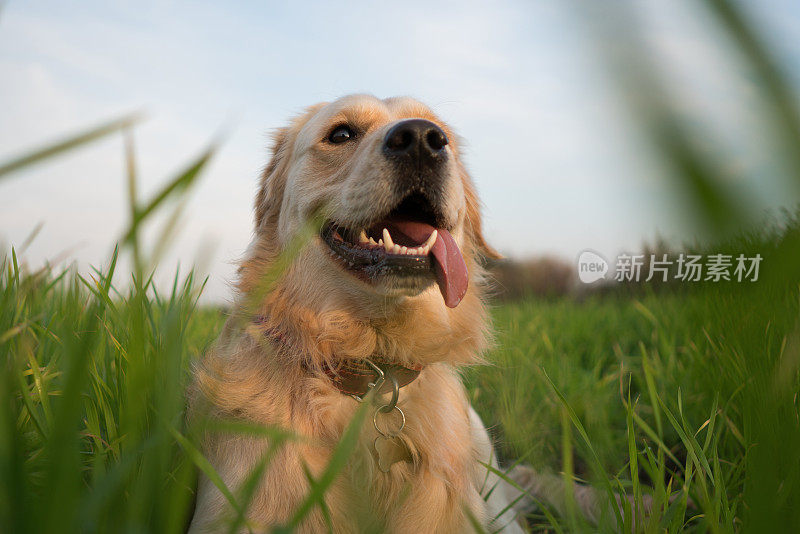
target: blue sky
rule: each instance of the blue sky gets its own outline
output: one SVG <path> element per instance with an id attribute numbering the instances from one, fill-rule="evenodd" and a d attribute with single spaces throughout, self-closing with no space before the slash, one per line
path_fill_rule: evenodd
<path id="1" fill-rule="evenodd" d="M 168 275 L 177 261 L 185 265 L 198 261 L 211 276 L 207 298 L 225 300 L 235 264 L 250 240 L 252 195 L 266 157 L 267 133 L 305 106 L 353 92 L 369 92 L 381 97 L 405 94 L 424 100 L 466 139 L 468 165 L 484 202 L 489 241 L 508 256 L 558 255 L 570 260 L 587 247 L 611 256 L 624 249 L 632 250 L 659 234 L 678 239 L 688 235 L 672 217 L 675 211 L 661 169 L 647 154 L 611 85 L 574 3 L 558 1 L 483 2 L 291 2 L 64 2 L 11 0 L 0 10 L 0 161 L 47 140 L 134 110 L 146 110 L 148 118 L 135 132 L 144 195 L 200 151 L 217 134 L 225 131 L 223 147 L 183 211 L 182 230 L 164 261 Z M 40 221 L 45 226 L 25 255 L 33 265 L 46 260 L 76 260 L 80 266 L 103 264 L 126 220 L 121 140 L 111 139 L 0 183 L 0 241 L 18 245 Z M 673 87 L 686 111 L 719 126 L 739 125 L 719 148 L 742 176 L 757 176 L 761 169 L 757 128 L 741 128 L 758 115 L 748 75 L 723 52 L 704 15 L 688 2 L 648 0 L 638 3 L 653 61 L 674 73 Z M 761 2 L 756 16 L 795 74 L 800 38 L 800 11 L 787 2 Z M 753 182 L 765 205 L 776 203 Z"/>

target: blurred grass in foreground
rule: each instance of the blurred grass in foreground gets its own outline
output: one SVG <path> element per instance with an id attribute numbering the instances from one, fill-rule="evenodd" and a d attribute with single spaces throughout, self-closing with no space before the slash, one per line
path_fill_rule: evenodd
<path id="1" fill-rule="evenodd" d="M 119 255 L 116 248 L 107 267 L 84 276 L 70 269 L 55 273 L 47 266 L 33 273 L 21 266 L 14 250 L 0 261 L 0 361 L 3 367 L 0 391 L 0 523 L 11 532 L 106 531 L 152 531 L 154 526 L 169 532 L 183 528 L 192 498 L 195 473 L 191 462 L 172 435 L 176 429 L 183 430 L 186 363 L 204 347 L 191 346 L 186 334 L 202 285 L 190 274 L 181 280 L 177 273 L 169 295 L 161 296 L 152 283 L 152 273 L 137 242 L 142 222 L 167 201 L 187 192 L 214 151 L 213 146 L 163 187 L 152 199 L 141 204 L 136 196 L 136 179 L 130 118 L 104 125 L 24 156 L 1 168 L 6 172 L 15 171 L 121 130 L 126 131 L 126 155 L 130 196 L 130 225 L 120 240 L 133 255 L 134 271 L 127 289 L 119 290 L 112 283 Z"/>
<path id="2" fill-rule="evenodd" d="M 632 517 L 622 517 L 623 531 L 676 532 L 788 531 L 800 524 L 800 463 L 795 452 L 800 449 L 800 409 L 798 402 L 800 357 L 797 327 L 797 270 L 792 278 L 772 271 L 763 282 L 741 287 L 708 285 L 689 292 L 631 297 L 628 293 L 596 295 L 584 299 L 530 300 L 508 303 L 494 310 L 499 345 L 490 358 L 496 365 L 469 371 L 468 377 L 473 403 L 485 421 L 494 422 L 501 455 L 511 460 L 520 459 L 544 471 L 562 471 L 566 478 L 591 481 L 599 489 L 609 480 L 615 490 L 633 495 L 642 507 L 641 495 L 651 495 L 657 507 L 648 521 L 634 524 Z M 798 225 L 774 243 L 762 243 L 767 265 L 779 263 L 783 246 L 797 251 Z M 579 517 L 563 518 L 566 527 L 582 525 Z M 532 520 L 545 529 L 551 521 L 537 514 Z M 613 532 L 616 520 L 608 516 L 604 526 Z M 682 498 L 688 495 L 697 507 L 686 508 Z M 678 500 L 669 506 L 670 495 Z"/>
<path id="3" fill-rule="evenodd" d="M 764 256 L 761 279 L 755 284 L 703 285 L 688 293 L 647 295 L 640 298 L 598 297 L 579 302 L 560 299 L 509 304 L 495 310 L 500 344 L 491 357 L 498 365 L 467 372 L 475 405 L 500 438 L 501 452 L 544 469 L 560 470 L 564 479 L 586 478 L 601 490 L 627 491 L 634 499 L 616 518 L 606 516 L 598 529 L 644 532 L 714 531 L 790 531 L 800 529 L 800 413 L 800 334 L 797 327 L 800 274 L 800 229 L 795 219 L 775 234 L 747 225 L 745 200 L 729 189 L 717 162 L 698 148 L 658 81 L 659 75 L 638 56 L 635 35 L 629 43 L 634 54 L 615 65 L 626 74 L 620 89 L 632 98 L 634 112 L 690 202 L 693 217 L 709 227 L 706 249 L 756 251 Z M 137 200 L 133 145 L 128 136 L 127 151 L 131 224 L 119 242 L 134 259 L 134 271 L 125 289 L 112 286 L 117 251 L 104 268 L 84 277 L 73 271 L 25 270 L 12 250 L 0 263 L 0 526 L 8 532 L 180 532 L 190 514 L 196 468 L 216 480 L 212 469 L 197 450 L 197 431 L 183 420 L 188 364 L 215 338 L 223 313 L 194 308 L 202 284 L 187 273 L 162 296 L 151 282 L 159 247 L 147 253 L 138 242 L 141 225 L 168 202 L 188 193 L 214 151 L 213 144 L 147 202 Z M 785 182 L 796 188 L 800 183 L 796 95 L 735 3 L 710 0 L 704 3 L 755 76 L 764 104 L 766 121 L 781 156 L 787 158 Z M 63 141 L 0 166 L 1 177 L 112 132 L 131 128 L 124 120 Z M 323 477 L 314 483 L 307 499 L 288 529 L 302 521 L 302 514 L 322 504 L 325 488 L 346 460 L 351 431 Z M 590 528 L 573 512 L 568 491 L 562 517 L 538 511 L 529 519 L 536 530 L 584 530 Z M 238 515 L 231 521 L 234 529 L 242 525 L 257 475 L 241 488 L 221 488 Z M 260 434 L 278 444 L 293 437 L 277 430 L 242 426 L 237 431 Z M 653 498 L 654 514 L 645 521 L 633 519 L 646 494 Z M 612 4 L 626 31 L 637 28 L 622 4 Z M 746 237 L 722 242 L 719 236 L 734 226 Z M 168 225 L 158 246 L 164 247 L 172 229 Z"/>
<path id="4" fill-rule="evenodd" d="M 747 510 L 758 510 L 758 499 L 748 501 L 746 491 L 751 484 L 762 484 L 771 516 L 754 524 L 781 526 L 796 524 L 789 505 L 796 494 L 797 406 L 791 402 L 798 389 L 796 340 L 792 341 L 792 313 L 776 318 L 758 313 L 765 285 L 749 287 L 738 297 L 709 286 L 695 294 L 645 296 L 637 299 L 608 294 L 577 301 L 569 298 L 508 303 L 494 310 L 500 346 L 489 356 L 495 365 L 470 370 L 467 377 L 471 400 L 499 439 L 500 453 L 511 460 L 520 459 L 544 470 L 559 470 L 565 450 L 564 431 L 573 424 L 563 411 L 566 402 L 582 425 L 601 464 L 595 466 L 586 444 L 575 442 L 574 474 L 596 482 L 596 470 L 601 467 L 616 490 L 631 492 L 635 485 L 664 505 L 648 524 L 654 531 L 733 531 Z M 193 463 L 202 464 L 191 429 L 182 421 L 188 362 L 212 342 L 227 314 L 212 308 L 195 310 L 191 276 L 175 285 L 168 296 L 151 295 L 141 300 L 104 290 L 108 273 L 86 280 L 69 271 L 56 281 L 58 272 L 21 273 L 10 256 L 2 278 L 2 354 L 9 365 L 1 393 L 13 395 L 2 415 L 2 523 L 15 532 L 61 531 L 65 523 L 89 531 L 179 531 L 190 512 L 193 490 Z M 70 420 L 62 406 L 79 349 L 87 354 L 79 405 Z M 667 506 L 666 497 L 684 487 L 698 507 L 684 513 L 682 501 Z M 746 318 L 730 300 L 756 294 Z M 540 528 L 552 528 L 550 519 L 538 512 L 531 519 Z M 69 419 L 73 425 L 59 436 L 56 427 Z M 796 303 L 786 300 L 786 311 L 796 313 Z M 570 527 L 568 517 L 554 520 Z M 52 514 L 36 514 L 45 505 Z M 555 394 L 547 376 L 565 399 Z M 62 474 L 54 475 L 54 458 Z M 761 458 L 756 449 L 768 445 Z"/>

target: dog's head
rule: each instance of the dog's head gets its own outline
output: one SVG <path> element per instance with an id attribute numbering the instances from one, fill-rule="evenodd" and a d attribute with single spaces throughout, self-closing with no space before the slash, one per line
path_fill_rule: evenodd
<path id="1" fill-rule="evenodd" d="M 283 248 L 314 213 L 322 212 L 324 221 L 319 238 L 303 258 L 305 275 L 311 279 L 336 277 L 338 289 L 367 297 L 372 296 L 382 300 L 436 294 L 450 308 L 457 306 L 468 289 L 471 267 L 477 254 L 496 256 L 482 236 L 478 199 L 460 158 L 457 136 L 428 108 L 412 98 L 379 99 L 363 95 L 351 95 L 330 103 L 315 105 L 276 134 L 272 159 L 265 170 L 256 203 L 256 239 L 266 240 L 272 249 Z"/>

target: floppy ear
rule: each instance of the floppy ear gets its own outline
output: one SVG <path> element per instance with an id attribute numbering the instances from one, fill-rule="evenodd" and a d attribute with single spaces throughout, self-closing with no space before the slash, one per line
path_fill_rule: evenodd
<path id="1" fill-rule="evenodd" d="M 487 243 L 482 233 L 482 222 L 480 210 L 480 202 L 471 179 L 464 169 L 462 168 L 463 181 L 466 200 L 466 228 L 470 238 L 479 253 L 486 258 L 493 259 L 501 259 L 503 256 Z"/>
<path id="2" fill-rule="evenodd" d="M 257 231 L 269 223 L 276 223 L 285 186 L 285 181 L 282 176 L 288 155 L 288 147 L 289 127 L 275 129 L 272 135 L 273 141 L 270 160 L 262 172 L 259 189 L 255 202 L 255 227 Z"/>
<path id="3" fill-rule="evenodd" d="M 257 232 L 267 225 L 276 225 L 286 184 L 286 172 L 293 147 L 292 139 L 302 126 L 318 111 L 327 103 L 323 102 L 308 107 L 300 114 L 294 117 L 288 126 L 274 130 L 272 136 L 273 141 L 270 160 L 261 175 L 259 191 L 255 203 L 255 226 Z"/>

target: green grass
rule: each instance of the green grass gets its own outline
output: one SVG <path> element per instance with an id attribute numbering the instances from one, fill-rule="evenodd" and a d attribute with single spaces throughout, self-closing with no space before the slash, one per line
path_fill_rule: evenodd
<path id="1" fill-rule="evenodd" d="M 800 470 L 795 452 L 800 445 L 797 399 L 799 389 L 795 298 L 775 299 L 769 275 L 759 287 L 704 287 L 688 293 L 595 296 L 584 299 L 528 300 L 495 307 L 493 313 L 499 338 L 486 366 L 469 369 L 466 378 L 473 403 L 494 433 L 502 456 L 551 471 L 637 496 L 652 495 L 657 512 L 635 531 L 732 531 L 748 525 L 783 527 L 800 524 L 799 512 L 790 505 L 800 494 Z M 168 295 L 159 295 L 150 284 L 135 284 L 123 293 L 108 283 L 110 267 L 88 279 L 73 272 L 24 271 L 14 255 L 6 257 L 0 279 L 0 357 L 4 363 L 0 418 L 0 521 L 14 532 L 85 531 L 179 531 L 190 513 L 195 469 L 207 469 L 196 450 L 196 436 L 184 421 L 184 392 L 190 364 L 215 339 L 225 318 L 224 310 L 195 308 L 199 288 L 191 275 L 177 280 Z M 582 529 L 580 517 L 548 517 L 540 510 L 530 517 L 533 529 L 553 529 L 552 521 L 567 529 Z M 312 508 L 325 490 L 321 486 L 306 505 Z M 230 488 L 232 500 L 246 496 Z M 686 509 L 685 495 L 696 504 Z M 633 520 L 622 516 L 627 528 Z"/>
<path id="2" fill-rule="evenodd" d="M 696 472 L 687 492 L 696 503 L 705 498 L 691 484 L 701 477 L 730 476 L 736 471 L 696 473 L 698 466 L 717 465 L 717 452 L 699 447 L 694 457 L 686 458 L 697 440 L 730 441 L 732 434 L 741 434 L 735 406 L 724 411 L 726 425 L 702 428 L 713 414 L 717 390 L 704 384 L 711 347 L 702 323 L 695 322 L 704 303 L 701 298 L 684 295 L 653 295 L 640 298 L 609 296 L 579 301 L 568 299 L 514 303 L 495 309 L 499 345 L 491 356 L 492 366 L 472 370 L 468 375 L 473 402 L 485 421 L 497 424 L 493 429 L 500 451 L 509 461 L 520 459 L 542 471 L 560 472 L 576 480 L 590 480 L 601 491 L 606 480 L 614 490 L 640 496 L 643 491 L 663 506 L 637 531 L 680 531 L 696 522 L 698 531 L 715 530 L 702 518 L 704 508 L 684 510 L 679 503 L 670 510 L 669 497 L 682 488 L 688 472 Z M 722 489 L 726 499 L 736 501 L 741 497 L 743 479 L 734 475 Z M 742 463 L 744 448 L 733 442 L 725 467 Z M 719 525 L 721 531 L 733 530 L 732 520 Z M 712 497 L 714 506 L 723 506 L 722 494 Z M 563 518 L 565 525 L 579 523 L 581 518 Z M 550 522 L 543 516 L 536 518 L 542 527 Z M 586 442 L 572 428 L 585 430 Z M 678 408 L 678 394 L 682 399 L 682 408 Z"/>
<path id="3" fill-rule="evenodd" d="M 622 517 L 626 531 L 782 531 L 800 526 L 800 460 L 794 451 L 800 450 L 800 350 L 797 325 L 800 278 L 800 225 L 790 216 L 787 225 L 777 230 L 769 228 L 718 246 L 715 251 L 760 251 L 764 259 L 761 278 L 755 283 L 710 283 L 692 288 L 660 288 L 658 292 L 627 291 L 585 298 L 518 302 L 495 308 L 498 343 L 490 358 L 494 365 L 467 373 L 473 400 L 484 420 L 498 424 L 494 430 L 502 453 L 509 459 L 521 459 L 542 470 L 560 471 L 566 479 L 588 480 L 601 490 L 609 488 L 640 498 L 643 493 L 651 495 L 657 510 L 644 524 L 634 524 L 630 518 Z M 565 524 L 574 526 L 581 519 L 567 517 Z M 682 499 L 688 496 L 694 504 L 687 509 Z"/>
<path id="4" fill-rule="evenodd" d="M 29 274 L 21 270 L 14 255 L 3 260 L 0 278 L 0 359 L 4 371 L 0 384 L 0 451 L 0 523 L 13 532 L 37 532 L 85 530 L 107 532 L 122 524 L 130 531 L 148 531 L 153 523 L 168 531 L 180 529 L 191 500 L 194 471 L 169 431 L 183 428 L 186 361 L 200 353 L 215 334 L 218 313 L 210 310 L 195 317 L 193 311 L 197 292 L 191 275 L 166 297 L 134 291 L 120 296 L 109 283 L 109 270 L 87 279 L 69 271 L 57 274 L 45 269 Z"/>
<path id="5" fill-rule="evenodd" d="M 488 355 L 491 365 L 464 371 L 472 400 L 497 439 L 500 455 L 594 485 L 600 493 L 625 492 L 634 500 L 615 517 L 603 517 L 597 530 L 637 532 L 787 532 L 800 530 L 800 334 L 797 318 L 800 283 L 800 221 L 789 215 L 782 227 L 764 230 L 748 216 L 748 200 L 707 147 L 718 144 L 712 127 L 701 141 L 673 98 L 662 90 L 662 73 L 644 54 L 629 8 L 604 3 L 602 17 L 591 11 L 596 3 L 580 3 L 608 47 L 598 46 L 619 77 L 621 91 L 643 133 L 670 171 L 687 207 L 681 215 L 694 220 L 708 252 L 758 252 L 765 258 L 758 284 L 708 284 L 690 288 L 661 288 L 654 294 L 636 290 L 579 299 L 533 300 L 496 306 L 497 347 Z M 137 118 L 129 117 L 93 128 L 0 164 L 0 179 L 115 132 L 125 132 L 130 222 L 118 241 L 134 265 L 130 273 L 116 273 L 117 251 L 103 268 L 83 277 L 72 270 L 26 270 L 13 250 L 0 257 L 0 532 L 179 532 L 190 514 L 197 470 L 217 483 L 237 513 L 231 527 L 241 525 L 258 476 L 250 477 L 241 488 L 226 488 L 198 449 L 200 431 L 235 431 L 269 437 L 275 445 L 295 437 L 279 429 L 216 421 L 185 422 L 185 391 L 191 362 L 215 339 L 226 313 L 195 307 L 203 282 L 178 274 L 172 287 L 156 292 L 151 276 L 175 229 L 173 214 L 152 251 L 143 249 L 140 235 L 154 214 L 176 205 L 196 183 L 215 151 L 213 143 L 149 199 L 139 199 L 131 129 Z M 702 4 L 728 39 L 731 55 L 744 63 L 763 106 L 763 125 L 774 150 L 769 154 L 788 199 L 800 192 L 800 118 L 794 90 L 737 3 L 709 0 Z M 355 417 L 331 461 L 284 532 L 292 530 L 309 510 L 322 505 L 326 487 L 345 463 L 360 420 Z M 592 531 L 574 511 L 568 491 L 562 516 L 540 508 L 529 519 L 533 531 Z M 265 279 L 265 291 L 302 244 L 299 237 Z M 654 513 L 646 519 L 633 519 L 645 496 L 652 497 Z M 744 231 L 744 237 L 723 239 L 734 227 Z"/>

